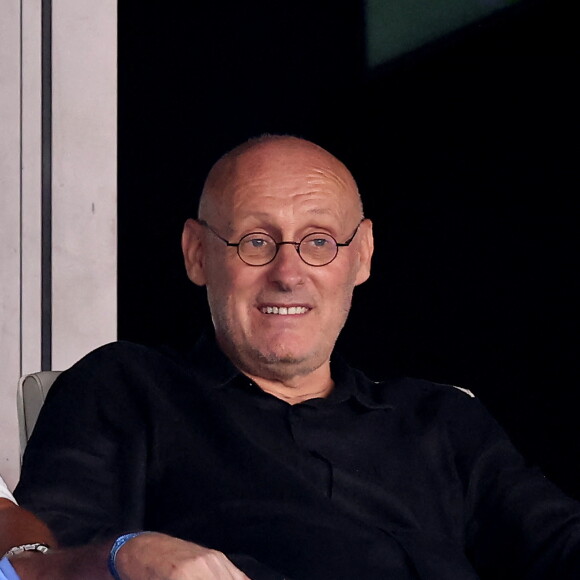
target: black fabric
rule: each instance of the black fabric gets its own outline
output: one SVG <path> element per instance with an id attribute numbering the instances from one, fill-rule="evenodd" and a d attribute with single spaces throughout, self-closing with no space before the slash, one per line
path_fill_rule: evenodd
<path id="1" fill-rule="evenodd" d="M 64 545 L 75 545 L 140 529 L 164 532 L 223 551 L 254 580 L 426 579 L 432 580 L 580 578 L 580 505 L 562 494 L 537 471 L 527 465 L 479 402 L 453 387 L 407 378 L 375 383 L 337 358 L 331 362 L 336 387 L 327 399 L 315 399 L 293 406 L 265 393 L 232 366 L 210 338 L 204 337 L 187 356 L 125 342 L 112 343 L 95 351 L 60 375 L 51 390 L 25 454 L 21 480 L 15 494 L 20 503 L 44 518 Z"/>

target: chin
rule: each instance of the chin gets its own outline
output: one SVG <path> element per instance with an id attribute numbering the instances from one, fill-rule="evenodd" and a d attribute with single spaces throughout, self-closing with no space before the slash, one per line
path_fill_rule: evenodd
<path id="1" fill-rule="evenodd" d="M 286 360 L 279 359 L 275 361 L 269 360 L 256 363 L 250 373 L 265 379 L 283 382 L 288 381 L 297 377 L 306 376 L 315 371 L 321 365 L 316 363 L 312 360 L 302 360 L 300 361 L 284 359 Z"/>
<path id="2" fill-rule="evenodd" d="M 306 352 L 303 350 L 275 349 L 255 350 L 252 359 L 254 361 L 256 374 L 261 374 L 264 378 L 268 378 L 282 380 L 298 376 L 306 375 L 318 369 L 329 357 L 322 356 L 319 352 L 312 350 Z"/>
<path id="3" fill-rule="evenodd" d="M 300 364 L 305 362 L 306 357 L 285 351 L 283 352 L 270 351 L 266 352 L 262 351 L 258 351 L 258 358 L 261 363 L 274 365 L 278 364 L 291 365 Z"/>
<path id="4" fill-rule="evenodd" d="M 274 340 L 268 341 L 261 344 L 257 344 L 253 350 L 257 354 L 259 358 L 265 362 L 291 364 L 298 364 L 313 356 L 313 354 L 319 350 L 314 346 L 305 345 L 304 339 L 295 339 L 290 341 L 286 340 L 278 342 Z"/>

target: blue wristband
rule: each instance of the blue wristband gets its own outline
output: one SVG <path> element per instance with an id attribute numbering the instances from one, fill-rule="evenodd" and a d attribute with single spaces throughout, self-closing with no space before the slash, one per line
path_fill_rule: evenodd
<path id="1" fill-rule="evenodd" d="M 115 580 L 121 580 L 121 579 L 116 568 L 116 560 L 117 554 L 120 548 L 128 541 L 133 538 L 142 534 L 148 533 L 144 531 L 135 532 L 122 535 L 116 539 L 113 545 L 109 554 L 108 563 L 108 567 L 109 571 Z"/>
<path id="2" fill-rule="evenodd" d="M 20 580 L 20 578 L 12 566 L 8 558 L 4 557 L 0 562 L 0 580 Z"/>

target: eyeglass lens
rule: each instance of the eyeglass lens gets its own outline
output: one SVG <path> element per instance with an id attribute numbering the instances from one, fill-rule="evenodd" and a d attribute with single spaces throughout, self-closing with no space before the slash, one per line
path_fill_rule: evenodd
<path id="1" fill-rule="evenodd" d="M 293 242 L 284 242 L 277 244 L 273 238 L 267 234 L 261 233 L 249 233 L 241 239 L 238 248 L 238 254 L 243 261 L 250 265 L 264 265 L 273 260 L 278 250 L 279 245 L 289 243 L 297 247 L 299 255 L 307 264 L 315 266 L 326 265 L 336 257 L 338 249 L 336 240 L 328 234 L 315 232 L 306 236 L 297 244 Z"/>

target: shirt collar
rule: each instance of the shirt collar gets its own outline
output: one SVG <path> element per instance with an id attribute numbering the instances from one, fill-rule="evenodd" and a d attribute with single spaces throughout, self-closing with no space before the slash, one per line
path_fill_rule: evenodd
<path id="1" fill-rule="evenodd" d="M 333 379 L 335 383 L 335 387 L 326 400 L 330 403 L 338 403 L 343 402 L 349 399 L 354 399 L 363 406 L 369 409 L 390 409 L 394 406 L 386 400 L 387 391 L 386 386 L 370 379 L 362 372 L 350 366 L 339 353 L 334 352 L 331 361 L 331 371 Z"/>
<path id="2" fill-rule="evenodd" d="M 340 355 L 336 353 L 332 355 L 331 366 L 331 372 L 335 385 L 329 396 L 323 399 L 311 399 L 302 403 L 317 406 L 328 406 L 337 405 L 353 399 L 368 409 L 388 409 L 394 406 L 385 400 L 385 387 L 371 380 L 362 373 L 348 365 Z M 214 388 L 222 388 L 244 375 L 233 364 L 218 346 L 213 332 L 206 331 L 200 337 L 189 354 L 192 372 L 205 384 Z"/>

